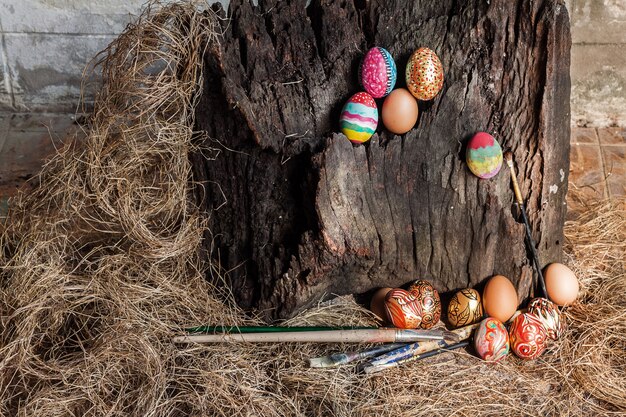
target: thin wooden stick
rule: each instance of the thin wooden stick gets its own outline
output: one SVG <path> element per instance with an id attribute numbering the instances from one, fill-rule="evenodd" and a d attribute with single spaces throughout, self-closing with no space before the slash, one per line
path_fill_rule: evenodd
<path id="1" fill-rule="evenodd" d="M 547 292 L 544 279 L 542 272 L 541 267 L 535 247 L 535 243 L 533 239 L 522 196 L 518 183 L 513 162 L 513 155 L 509 150 L 504 156 L 508 166 L 509 166 L 517 205 L 520 210 L 525 227 L 527 242 L 531 252 L 532 258 L 538 278 L 538 287 L 542 292 L 544 298 L 547 298 Z"/>
<path id="2" fill-rule="evenodd" d="M 328 343 L 378 343 L 411 342 L 421 340 L 443 340 L 444 336 L 454 342 L 457 336 L 453 333 L 439 330 L 388 329 L 357 329 L 352 330 L 309 331 L 297 332 L 263 333 L 221 334 L 196 335 L 178 336 L 173 339 L 173 343 L 208 343 L 231 342 L 299 342 Z"/>

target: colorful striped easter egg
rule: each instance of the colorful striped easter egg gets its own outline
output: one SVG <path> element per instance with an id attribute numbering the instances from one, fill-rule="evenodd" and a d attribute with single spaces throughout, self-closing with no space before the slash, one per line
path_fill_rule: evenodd
<path id="1" fill-rule="evenodd" d="M 376 129 L 378 121 L 378 112 L 376 104 L 373 98 L 367 93 L 361 92 L 354 95 L 347 101 L 342 110 L 340 118 L 340 126 L 341 130 L 348 139 L 354 143 L 362 143 L 368 141 L 374 133 Z"/>
<path id="2" fill-rule="evenodd" d="M 369 50 L 363 59 L 359 68 L 359 77 L 361 84 L 370 95 L 375 98 L 380 98 L 389 94 L 393 89 L 395 85 L 397 77 L 397 70 L 396 65 L 391 55 L 386 49 L 379 47 L 374 47 Z"/>
<path id="3" fill-rule="evenodd" d="M 501 146 L 494 137 L 487 133 L 483 132 L 477 132 L 470 140 L 467 147 L 466 156 L 466 161 L 469 168 L 473 174 L 480 178 L 485 179 L 491 178 L 497 174 L 501 167 L 503 158 Z"/>

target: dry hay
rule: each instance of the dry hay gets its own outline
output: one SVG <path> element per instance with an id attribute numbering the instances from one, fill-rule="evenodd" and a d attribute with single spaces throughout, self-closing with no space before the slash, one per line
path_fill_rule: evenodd
<path id="1" fill-rule="evenodd" d="M 347 415 L 605 415 L 626 413 L 626 213 L 623 206 L 606 202 L 590 206 L 587 212 L 566 224 L 568 262 L 581 278 L 583 296 L 566 314 L 570 326 L 563 339 L 537 361 L 525 362 L 512 357 L 494 367 L 464 352 L 449 353 L 374 376 L 357 375 L 351 367 L 327 370 L 307 369 L 307 358 L 348 346 L 293 345 L 250 345 L 174 346 L 168 341 L 180 326 L 202 323 L 249 324 L 256 322 L 237 310 L 229 296 L 206 282 L 197 251 L 205 227 L 191 197 L 189 153 L 194 150 L 193 111 L 200 90 L 202 48 L 219 40 L 215 16 L 186 4 L 172 4 L 159 8 L 150 8 L 100 56 L 105 82 L 97 98 L 85 146 L 68 146 L 45 167 L 33 192 L 14 198 L 1 238 L 0 316 L 0 414 L 8 416 L 137 416 L 220 415 L 228 416 Z M 288 324 L 372 324 L 372 316 L 349 300 L 309 310 Z"/>

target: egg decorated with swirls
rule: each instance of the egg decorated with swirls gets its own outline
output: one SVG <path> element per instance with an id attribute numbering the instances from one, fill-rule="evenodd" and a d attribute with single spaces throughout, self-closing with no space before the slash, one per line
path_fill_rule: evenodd
<path id="1" fill-rule="evenodd" d="M 406 329 L 415 329 L 421 326 L 422 320 L 422 313 L 420 305 L 415 296 L 415 295 L 408 291 L 396 288 L 388 292 L 385 298 L 385 307 L 388 318 L 395 327 Z"/>
<path id="2" fill-rule="evenodd" d="M 443 67 L 439 58 L 432 50 L 426 47 L 421 47 L 412 54 L 407 64 L 405 72 L 407 88 L 416 99 L 425 101 L 433 99 L 439 93 L 443 86 L 444 78 L 444 74 Z"/>
<path id="3" fill-rule="evenodd" d="M 510 348 L 509 339 L 509 335 L 503 323 L 492 317 L 488 317 L 479 323 L 474 335 L 474 346 L 477 353 L 483 360 L 490 362 L 497 362 L 503 359 L 509 352 Z"/>
<path id="4" fill-rule="evenodd" d="M 431 283 L 425 280 L 417 280 L 408 286 L 408 291 L 414 295 L 421 311 L 422 316 L 422 320 L 420 324 L 420 328 L 429 329 L 439 322 L 441 314 L 441 301 L 438 293 Z"/>
<path id="5" fill-rule="evenodd" d="M 470 288 L 463 289 L 454 294 L 448 305 L 447 314 L 448 322 L 454 327 L 461 327 L 479 322 L 483 316 L 483 311 L 482 304 L 479 292 Z"/>
<path id="6" fill-rule="evenodd" d="M 343 134 L 353 143 L 362 143 L 368 141 L 375 132 L 378 122 L 378 112 L 376 104 L 371 95 L 365 92 L 359 92 L 351 97 L 343 107 L 340 118 L 340 127 Z"/>
<path id="7" fill-rule="evenodd" d="M 555 304 L 546 298 L 533 298 L 529 304 L 528 309 L 528 313 L 538 317 L 544 326 L 547 334 L 548 338 L 555 340 L 559 338 L 565 329 L 566 326 L 565 319 L 561 314 Z"/>
<path id="8" fill-rule="evenodd" d="M 540 356 L 546 350 L 547 337 L 547 333 L 540 319 L 534 315 L 529 313 L 524 313 L 517 316 L 512 322 L 509 330 L 509 334 L 511 349 L 518 357 L 528 360 L 534 359 Z"/>
<path id="9" fill-rule="evenodd" d="M 478 177 L 482 179 L 489 179 L 496 175 L 500 170 L 502 165 L 503 157 L 501 146 L 493 136 L 485 132 L 478 132 L 472 137 L 468 143 L 466 153 L 466 162 L 471 172 Z"/>
<path id="10" fill-rule="evenodd" d="M 396 83 L 397 75 L 397 70 L 395 62 L 389 52 L 385 49 L 381 47 L 372 47 L 366 54 L 363 59 L 359 68 L 359 80 L 365 91 L 375 98 L 381 98 L 389 94 L 393 89 Z"/>

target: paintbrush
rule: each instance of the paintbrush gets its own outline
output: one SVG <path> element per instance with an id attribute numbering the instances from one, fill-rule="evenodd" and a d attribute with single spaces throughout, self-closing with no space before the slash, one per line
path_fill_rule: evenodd
<path id="1" fill-rule="evenodd" d="M 187 328 L 183 329 L 188 333 L 206 333 L 210 334 L 225 333 L 268 333 L 291 332 L 316 331 L 344 330 L 367 329 L 378 329 L 378 327 L 372 326 L 339 326 L 335 327 L 331 326 L 296 326 L 292 327 L 280 326 L 231 326 L 215 325 L 213 326 L 200 326 Z"/>
<path id="2" fill-rule="evenodd" d="M 536 272 L 537 272 L 539 288 L 543 293 L 543 297 L 547 299 L 547 292 L 544 279 L 541 268 L 541 265 L 538 258 L 535 247 L 535 243 L 533 239 L 522 196 L 515 171 L 512 152 L 507 151 L 504 155 L 507 165 L 509 166 L 517 205 L 521 213 L 525 229 L 528 246 L 529 246 Z"/>
<path id="3" fill-rule="evenodd" d="M 404 329 L 384 329 L 321 330 L 316 331 L 257 333 L 232 333 L 178 336 L 173 338 L 173 343 L 193 343 L 246 342 L 259 342 L 263 343 L 280 342 L 343 343 L 384 343 L 411 342 L 425 340 L 443 340 L 458 341 L 458 336 L 451 332 L 439 330 Z"/>
<path id="4" fill-rule="evenodd" d="M 380 372 L 386 369 L 392 368 L 412 361 L 419 360 L 434 356 L 445 352 L 464 347 L 469 345 L 469 341 L 465 340 L 454 344 L 447 344 L 443 346 L 437 348 L 411 357 L 400 361 L 377 365 L 367 364 L 360 369 L 367 374 L 371 374 Z"/>
<path id="5" fill-rule="evenodd" d="M 346 352 L 338 353 L 322 357 L 313 358 L 309 359 L 309 365 L 313 368 L 323 368 L 339 366 L 364 359 L 366 359 L 392 351 L 407 345 L 402 343 L 393 343 L 374 347 L 356 352 Z"/>
<path id="6" fill-rule="evenodd" d="M 444 348 L 449 345 L 450 341 L 441 340 L 437 341 L 418 342 L 409 344 L 379 356 L 364 366 L 376 366 L 405 361 L 413 357 L 418 356 L 426 352 L 435 350 L 439 348 Z M 459 338 L 455 341 L 460 341 L 468 339 L 475 328 L 477 328 L 479 324 L 473 324 L 451 331 Z"/>

